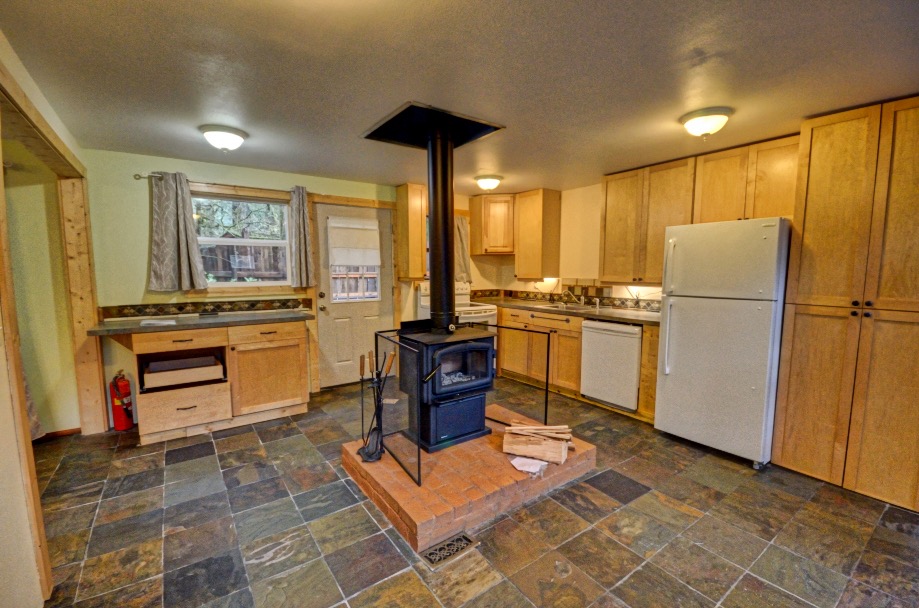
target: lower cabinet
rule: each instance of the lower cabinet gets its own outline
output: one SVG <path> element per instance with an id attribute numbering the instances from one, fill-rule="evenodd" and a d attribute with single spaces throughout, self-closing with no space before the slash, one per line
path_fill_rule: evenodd
<path id="1" fill-rule="evenodd" d="M 300 323 L 300 336 L 279 340 L 271 325 L 257 332 L 247 332 L 241 336 L 234 336 L 234 332 L 230 331 L 230 350 L 228 358 L 228 366 L 232 397 L 232 413 L 236 416 L 302 403 L 308 400 L 307 369 L 308 365 L 305 327 Z M 290 335 L 289 331 L 282 335 Z"/>
<path id="2" fill-rule="evenodd" d="M 915 376 L 915 361 L 919 360 L 919 313 L 822 306 L 786 305 L 774 439 L 773 462 L 866 495 L 914 510 L 919 509 L 919 404 L 919 385 Z"/>
<path id="3" fill-rule="evenodd" d="M 229 384 L 223 382 L 149 393 L 142 393 L 137 396 L 137 410 L 140 432 L 146 435 L 186 427 L 195 426 L 230 419 L 233 414 L 230 404 L 230 391 Z"/>
<path id="4" fill-rule="evenodd" d="M 552 354 L 548 362 L 549 383 L 552 388 L 578 392 L 580 385 L 581 318 L 571 316 L 529 312 L 524 310 L 501 308 L 501 325 L 517 329 L 499 329 L 499 369 L 543 383 L 546 379 L 547 347 Z"/>

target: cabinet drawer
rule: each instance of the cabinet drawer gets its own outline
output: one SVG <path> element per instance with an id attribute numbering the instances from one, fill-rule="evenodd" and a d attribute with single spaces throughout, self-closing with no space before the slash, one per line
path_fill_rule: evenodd
<path id="1" fill-rule="evenodd" d="M 223 328 L 205 329 L 132 334 L 132 349 L 135 354 L 141 354 L 203 348 L 227 345 L 227 330 Z"/>
<path id="2" fill-rule="evenodd" d="M 224 382 L 213 384 L 137 395 L 138 421 L 140 432 L 146 434 L 229 419 L 232 415 L 229 383 Z"/>
<path id="3" fill-rule="evenodd" d="M 580 332 L 583 319 L 580 317 L 539 312 L 530 312 L 526 314 L 525 321 L 532 326 L 537 326 L 554 329 L 575 331 Z"/>
<path id="4" fill-rule="evenodd" d="M 238 344 L 274 340 L 297 339 L 306 337 L 306 327 L 304 322 L 299 322 L 278 323 L 251 325 L 228 327 L 229 343 Z"/>

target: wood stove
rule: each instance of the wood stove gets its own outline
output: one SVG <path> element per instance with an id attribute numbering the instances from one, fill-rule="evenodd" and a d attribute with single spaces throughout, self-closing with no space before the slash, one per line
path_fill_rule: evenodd
<path id="1" fill-rule="evenodd" d="M 485 394 L 493 387 L 494 369 L 494 332 L 474 328 L 458 328 L 453 333 L 433 332 L 429 321 L 403 322 L 399 335 L 400 342 L 407 344 L 415 350 L 400 349 L 400 389 L 409 396 L 409 434 L 425 451 L 432 452 L 488 434 L 492 431 L 485 424 Z"/>

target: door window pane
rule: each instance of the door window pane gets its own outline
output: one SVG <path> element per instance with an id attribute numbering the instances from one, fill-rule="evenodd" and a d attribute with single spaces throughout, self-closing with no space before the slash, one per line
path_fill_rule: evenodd
<path id="1" fill-rule="evenodd" d="M 379 291 L 379 266 L 358 266 L 332 265 L 330 269 L 331 277 L 332 303 L 367 301 L 377 301 L 381 299 Z"/>

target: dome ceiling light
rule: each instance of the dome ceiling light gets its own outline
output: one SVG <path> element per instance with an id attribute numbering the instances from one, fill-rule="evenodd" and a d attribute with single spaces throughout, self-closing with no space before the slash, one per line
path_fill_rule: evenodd
<path id="1" fill-rule="evenodd" d="M 487 191 L 494 190 L 500 183 L 503 177 L 499 175 L 481 175 L 474 178 L 480 188 Z"/>
<path id="2" fill-rule="evenodd" d="M 734 113 L 733 109 L 726 107 L 711 107 L 690 112 L 681 117 L 680 120 L 687 132 L 695 136 L 700 136 L 704 139 L 720 130 L 727 122 L 730 116 Z"/>
<path id="3" fill-rule="evenodd" d="M 198 128 L 207 141 L 214 147 L 225 152 L 235 150 L 240 147 L 249 134 L 241 130 L 229 127 L 217 125 L 204 125 Z"/>

